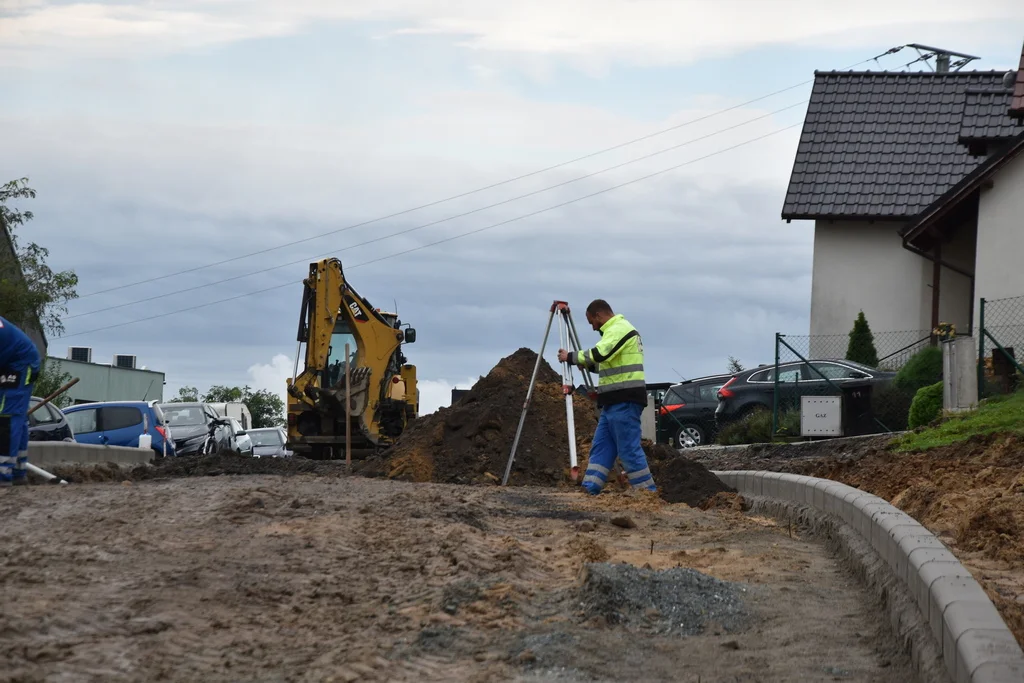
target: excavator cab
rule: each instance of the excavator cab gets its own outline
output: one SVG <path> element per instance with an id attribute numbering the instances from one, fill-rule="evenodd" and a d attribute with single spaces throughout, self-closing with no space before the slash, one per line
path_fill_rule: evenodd
<path id="1" fill-rule="evenodd" d="M 294 378 L 288 382 L 288 447 L 299 454 L 318 459 L 339 457 L 345 451 L 346 419 L 351 435 L 353 452 L 356 456 L 387 448 L 418 415 L 418 390 L 416 386 L 416 368 L 406 362 L 401 345 L 415 342 L 415 330 L 401 322 L 396 313 L 381 311 L 352 289 L 344 276 L 340 260 L 333 258 L 310 264 L 309 277 L 305 278 L 297 339 L 299 351 L 305 343 L 304 369 L 298 373 L 299 358 L 297 353 Z M 346 384 L 346 361 L 348 368 L 348 380 Z"/>

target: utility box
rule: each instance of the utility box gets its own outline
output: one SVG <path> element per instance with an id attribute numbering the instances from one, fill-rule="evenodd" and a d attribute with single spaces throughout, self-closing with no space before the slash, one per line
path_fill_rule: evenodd
<path id="1" fill-rule="evenodd" d="M 842 396 L 813 396 L 803 395 L 801 399 L 801 437 L 837 437 L 843 435 Z"/>
<path id="2" fill-rule="evenodd" d="M 943 407 L 945 411 L 960 412 L 975 408 L 978 401 L 977 356 L 974 337 L 961 336 L 942 341 L 943 359 Z M 1000 352 L 996 350 L 994 355 Z"/>

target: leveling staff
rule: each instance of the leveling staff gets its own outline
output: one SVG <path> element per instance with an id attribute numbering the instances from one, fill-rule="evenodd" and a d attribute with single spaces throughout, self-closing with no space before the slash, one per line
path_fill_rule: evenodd
<path id="1" fill-rule="evenodd" d="M 5 318 L 0 317 L 0 487 L 27 484 L 28 410 L 32 388 L 40 370 L 41 359 L 35 345 L 25 333 Z"/>
<path id="2" fill-rule="evenodd" d="M 574 354 L 561 348 L 558 353 L 559 362 L 567 361 L 599 374 L 597 402 L 601 412 L 590 450 L 588 464 L 582 486 L 586 492 L 597 496 L 602 490 L 617 458 L 624 464 L 632 488 L 654 491 L 656 487 L 641 444 L 641 415 L 648 402 L 643 364 L 643 345 L 638 331 L 620 314 L 615 314 L 607 302 L 597 298 L 586 308 L 586 317 L 592 328 L 602 336 L 595 347 Z"/>

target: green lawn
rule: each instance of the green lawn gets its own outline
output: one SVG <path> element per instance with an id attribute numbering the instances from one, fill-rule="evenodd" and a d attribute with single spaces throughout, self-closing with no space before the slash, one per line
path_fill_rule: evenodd
<path id="1" fill-rule="evenodd" d="M 1024 434 L 1024 389 L 1013 394 L 997 396 L 986 400 L 975 410 L 948 418 L 937 427 L 925 429 L 919 433 L 911 433 L 899 438 L 895 444 L 895 450 L 904 452 L 911 451 L 921 451 L 965 440 L 974 435 L 980 434 L 1005 433 Z"/>

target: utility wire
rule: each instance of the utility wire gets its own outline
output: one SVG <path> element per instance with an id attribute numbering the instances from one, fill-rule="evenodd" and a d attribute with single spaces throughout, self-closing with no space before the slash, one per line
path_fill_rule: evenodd
<path id="1" fill-rule="evenodd" d="M 291 241 L 274 246 L 199 266 L 79 295 L 79 299 L 165 279 L 240 260 L 295 245 L 400 216 L 515 182 L 647 140 L 740 108 L 811 83 L 814 79 L 808 79 L 796 84 L 667 128 L 563 162 L 475 189 L 373 219 L 350 225 L 306 238 Z M 848 70 L 901 50 L 905 47 L 901 45 L 892 48 L 880 54 L 845 67 Z"/>
<path id="2" fill-rule="evenodd" d="M 773 136 L 801 125 L 796 123 L 771 132 L 664 169 L 575 198 L 480 228 L 422 245 L 359 263 L 353 266 L 347 266 L 346 271 L 430 247 L 449 242 L 528 218 L 641 182 Z M 300 284 L 303 280 L 297 280 L 229 297 L 139 319 L 92 329 L 58 337 L 65 338 L 94 333 L 191 311 Z"/>
<path id="3" fill-rule="evenodd" d="M 335 250 L 331 254 L 342 252 L 416 231 L 474 214 L 562 187 L 679 149 L 683 147 L 772 116 L 805 104 L 808 100 L 803 100 L 774 111 L 687 141 L 596 171 L 546 187 L 471 210 L 410 228 L 380 236 Z M 307 263 L 320 256 L 304 258 L 280 264 L 254 272 L 249 272 L 215 281 L 128 302 L 73 315 L 65 316 L 65 320 L 87 316 L 105 312 L 229 282 L 302 263 Z"/>

